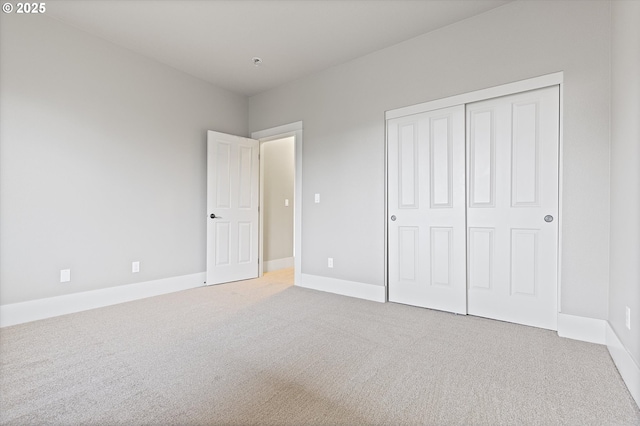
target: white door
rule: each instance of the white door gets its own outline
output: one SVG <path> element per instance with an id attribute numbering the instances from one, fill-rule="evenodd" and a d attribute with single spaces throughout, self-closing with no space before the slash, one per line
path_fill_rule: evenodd
<path id="1" fill-rule="evenodd" d="M 466 313 L 465 241 L 466 237 L 465 216 L 465 186 L 464 105 L 389 120 L 387 124 L 388 140 L 388 193 L 389 301 L 397 302 L 452 312 Z"/>
<path id="2" fill-rule="evenodd" d="M 259 192 L 259 141 L 212 131 L 208 131 L 207 138 L 208 157 L 207 164 L 207 285 L 216 284 L 258 277 L 258 234 L 259 212 L 258 208 Z"/>
<path id="3" fill-rule="evenodd" d="M 550 329 L 557 330 L 558 171 L 559 131 L 559 86 L 547 88 L 479 102 L 467 105 L 467 152 L 468 298 L 468 314 Z"/>

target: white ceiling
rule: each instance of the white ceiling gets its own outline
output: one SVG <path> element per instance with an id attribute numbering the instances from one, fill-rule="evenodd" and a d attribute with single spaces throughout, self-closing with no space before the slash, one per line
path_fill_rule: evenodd
<path id="1" fill-rule="evenodd" d="M 221 87 L 246 95 L 253 95 L 307 75 L 350 60 L 503 5 L 511 0 L 237 0 L 233 1 L 145 0 L 87 0 L 81 1 L 47 1 L 47 15 Z M 256 68 L 251 60 L 255 56 L 262 58 L 263 64 Z"/>

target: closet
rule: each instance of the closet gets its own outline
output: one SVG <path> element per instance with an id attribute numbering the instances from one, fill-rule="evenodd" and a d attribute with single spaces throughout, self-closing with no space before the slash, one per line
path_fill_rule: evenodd
<path id="1" fill-rule="evenodd" d="M 549 329 L 557 329 L 558 224 L 560 93 L 558 84 L 527 91 L 408 114 L 387 119 L 388 301 L 465 314 L 474 315 Z"/>

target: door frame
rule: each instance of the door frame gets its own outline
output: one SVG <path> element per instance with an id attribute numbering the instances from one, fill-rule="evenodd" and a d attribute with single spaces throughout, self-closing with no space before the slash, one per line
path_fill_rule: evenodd
<path id="1" fill-rule="evenodd" d="M 385 301 L 389 301 L 388 258 L 388 150 L 387 124 L 388 120 L 406 116 L 459 105 L 465 105 L 471 103 L 543 88 L 558 85 L 560 94 L 559 109 L 559 137 L 558 212 L 558 237 L 557 278 L 557 310 L 561 313 L 561 291 L 562 285 L 561 278 L 562 260 L 563 198 L 563 100 L 563 89 L 564 73 L 562 71 L 553 73 L 478 90 L 386 111 L 385 116 L 385 210 L 384 240 L 385 262 L 384 281 L 386 289 L 386 296 Z"/>
<path id="2" fill-rule="evenodd" d="M 294 137 L 294 160 L 295 164 L 294 201 L 293 205 L 294 211 L 294 285 L 300 283 L 301 268 L 302 260 L 302 234 L 301 230 L 302 224 L 302 158 L 303 136 L 303 121 L 296 122 L 262 130 L 251 133 L 251 138 L 259 141 L 261 153 L 263 143 L 290 137 Z M 264 257 L 263 252 L 264 240 L 263 231 L 264 209 L 260 207 L 259 214 L 259 276 L 262 277 L 264 273 Z M 263 179 L 264 159 L 261 154 L 259 161 L 260 163 L 260 204 L 262 207 L 263 197 Z"/>

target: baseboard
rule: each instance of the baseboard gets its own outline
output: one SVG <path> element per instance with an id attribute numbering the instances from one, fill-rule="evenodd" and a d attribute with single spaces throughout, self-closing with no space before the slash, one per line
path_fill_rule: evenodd
<path id="1" fill-rule="evenodd" d="M 202 286 L 206 278 L 206 273 L 192 274 L 102 289 L 6 305 L 0 306 L 0 327 L 4 327 L 38 320 L 87 310 L 183 290 Z"/>
<path id="2" fill-rule="evenodd" d="M 604 320 L 558 313 L 558 335 L 562 337 L 600 344 L 606 344 L 606 333 L 605 328 L 608 321 Z"/>
<path id="3" fill-rule="evenodd" d="M 294 257 L 290 257 L 288 258 L 284 258 L 267 261 L 265 261 L 263 267 L 264 272 L 269 272 L 282 269 L 289 268 L 294 268 Z"/>
<path id="4" fill-rule="evenodd" d="M 610 354 L 618 370 L 637 405 L 640 406 L 640 368 L 626 349 L 609 323 L 607 321 L 606 328 L 606 344 Z"/>
<path id="5" fill-rule="evenodd" d="M 386 302 L 386 294 L 385 287 L 357 282 L 307 274 L 301 274 L 299 279 L 296 283 L 297 286 L 338 294 L 353 297 L 380 302 Z"/>

